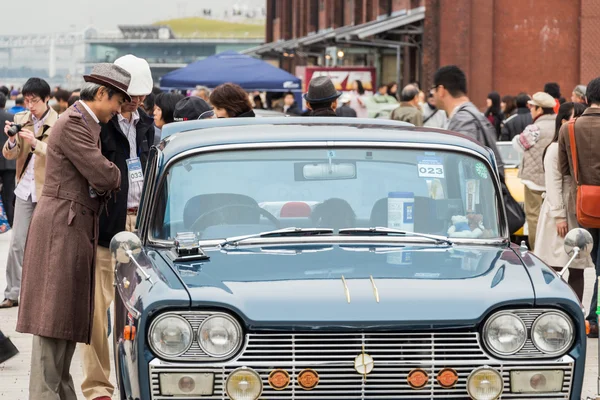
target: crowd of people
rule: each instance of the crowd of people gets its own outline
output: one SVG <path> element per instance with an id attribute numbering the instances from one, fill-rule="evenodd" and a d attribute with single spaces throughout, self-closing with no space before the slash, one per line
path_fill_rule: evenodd
<path id="1" fill-rule="evenodd" d="M 84 377 L 81 389 L 87 400 L 109 400 L 115 389 L 109 378 L 109 310 L 114 298 L 114 271 L 108 246 L 115 233 L 134 230 L 142 192 L 143 175 L 151 147 L 159 142 L 166 124 L 197 119 L 255 117 L 254 109 L 262 107 L 262 97 L 226 82 L 213 90 L 201 86 L 187 96 L 178 92 L 163 92 L 155 87 L 149 65 L 145 60 L 128 54 L 113 62 L 96 65 L 79 90 L 52 89 L 41 78 L 30 78 L 20 91 L 0 87 L 0 120 L 5 121 L 0 168 L 3 205 L 12 231 L 6 270 L 7 285 L 0 308 L 20 307 L 16 331 L 34 334 L 31 364 L 30 399 L 77 399 L 69 371 L 76 344 L 80 342 Z M 580 225 L 576 214 L 577 184 L 600 185 L 600 168 L 596 168 L 594 132 L 599 127 L 600 105 L 600 77 L 574 89 L 571 103 L 561 100 L 559 85 L 551 83 L 538 93 L 502 97 L 494 91 L 488 97 L 487 110 L 482 113 L 468 98 L 466 75 L 458 66 L 446 66 L 437 70 L 426 96 L 416 83 L 407 85 L 399 92 L 395 83 L 377 88 L 377 101 L 397 105 L 390 118 L 423 126 L 444 128 L 467 135 L 495 152 L 500 179 L 504 180 L 502 159 L 496 144 L 498 140 L 512 141 L 512 146 L 523 155 L 519 175 L 525 187 L 525 211 L 530 233 L 531 250 L 549 265 L 559 269 L 567 262 L 561 248 L 567 231 Z M 353 92 L 341 94 L 327 76 L 313 77 L 304 96 L 307 112 L 302 112 L 292 92 L 280 96 L 281 112 L 291 115 L 366 117 L 366 93 L 360 80 L 353 83 Z M 568 281 L 581 300 L 583 293 L 583 269 L 594 263 L 599 274 L 600 225 L 588 227 L 595 241 L 591 258 L 574 264 Z M 18 351 L 0 331 L 0 364 Z M 591 336 L 598 335 L 595 307 L 590 307 Z M 5 109 L 7 99 L 12 99 L 23 110 Z M 572 143 L 577 143 L 579 157 L 572 156 Z M 569 128 L 574 132 L 574 140 L 569 140 Z"/>

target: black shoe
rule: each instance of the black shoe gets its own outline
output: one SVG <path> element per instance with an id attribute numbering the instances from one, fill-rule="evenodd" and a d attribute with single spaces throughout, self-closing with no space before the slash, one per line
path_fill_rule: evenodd
<path id="1" fill-rule="evenodd" d="M 1 364 L 13 357 L 19 353 L 18 349 L 14 345 L 9 338 L 5 337 L 2 339 L 0 339 L 0 364 Z"/>
<path id="2" fill-rule="evenodd" d="M 599 330 L 597 322 L 589 321 L 589 332 L 587 335 L 588 338 L 598 338 L 599 336 Z"/>

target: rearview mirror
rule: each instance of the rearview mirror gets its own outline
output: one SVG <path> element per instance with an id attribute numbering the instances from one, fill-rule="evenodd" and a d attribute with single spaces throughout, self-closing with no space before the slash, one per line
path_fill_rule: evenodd
<path id="1" fill-rule="evenodd" d="M 593 239 L 591 235 L 586 229 L 577 228 L 567 232 L 569 233 L 565 236 L 564 245 L 564 249 L 567 255 L 571 257 L 569 261 L 559 273 L 559 276 L 563 276 L 575 259 L 580 259 L 590 256 L 593 246 Z"/>
<path id="2" fill-rule="evenodd" d="M 303 166 L 303 177 L 307 180 L 350 179 L 354 179 L 356 176 L 356 168 L 355 164 L 349 163 L 319 163 L 317 164 L 307 164 Z"/>
<path id="3" fill-rule="evenodd" d="M 137 235 L 131 232 L 125 231 L 115 234 L 110 243 L 110 251 L 113 258 L 119 263 L 128 263 L 131 261 L 131 257 L 136 255 L 141 252 L 142 248 L 141 241 Z"/>

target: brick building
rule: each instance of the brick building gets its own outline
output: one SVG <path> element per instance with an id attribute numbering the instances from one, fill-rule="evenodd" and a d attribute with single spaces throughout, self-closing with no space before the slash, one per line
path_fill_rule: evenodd
<path id="1" fill-rule="evenodd" d="M 532 93 L 543 89 L 544 82 L 558 81 L 563 96 L 569 100 L 573 88 L 580 83 L 587 84 L 591 79 L 600 75 L 597 62 L 600 58 L 600 0 L 546 0 L 542 2 L 530 0 L 427 0 L 424 31 L 423 72 L 424 82 L 428 84 L 437 66 L 457 63 L 468 75 L 469 95 L 478 105 L 483 106 L 488 93 L 494 89 L 501 94 L 515 94 L 521 91 Z"/>
<path id="2" fill-rule="evenodd" d="M 355 65 L 376 67 L 378 80 L 385 82 L 395 81 L 408 82 L 420 80 L 421 45 L 425 15 L 424 0 L 267 0 L 267 21 L 266 34 L 267 44 L 250 49 L 244 53 L 253 54 L 272 61 L 293 74 L 298 66 L 313 65 L 332 66 Z"/>
<path id="3" fill-rule="evenodd" d="M 542 2 L 529 0 L 267 0 L 267 44 L 252 49 L 248 52 L 271 60 L 293 73 L 298 65 L 367 65 L 376 67 L 379 82 L 400 81 L 401 86 L 413 81 L 420 82 L 422 87 L 429 87 L 434 72 L 440 65 L 457 64 L 467 72 L 470 96 L 479 106 L 483 106 L 488 93 L 494 89 L 502 94 L 515 94 L 521 91 L 533 92 L 541 90 L 545 82 L 555 81 L 560 84 L 563 96 L 568 99 L 575 84 L 586 83 L 600 74 L 595 62 L 600 59 L 600 0 L 546 0 Z M 336 54 L 341 49 L 345 55 L 343 60 L 337 59 Z"/>

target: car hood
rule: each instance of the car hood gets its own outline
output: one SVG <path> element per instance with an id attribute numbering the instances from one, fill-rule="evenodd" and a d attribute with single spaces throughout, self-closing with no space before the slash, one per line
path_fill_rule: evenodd
<path id="1" fill-rule="evenodd" d="M 362 325 L 426 325 L 471 326 L 477 324 L 491 308 L 508 304 L 534 305 L 534 293 L 529 275 L 518 256 L 509 248 L 474 246 L 443 247 L 427 246 L 384 247 L 336 245 L 332 246 L 255 247 L 226 252 L 208 251 L 211 260 L 171 264 L 189 291 L 193 308 L 219 307 L 231 309 L 249 324 L 255 326 L 319 326 L 346 326 L 358 323 Z"/>

